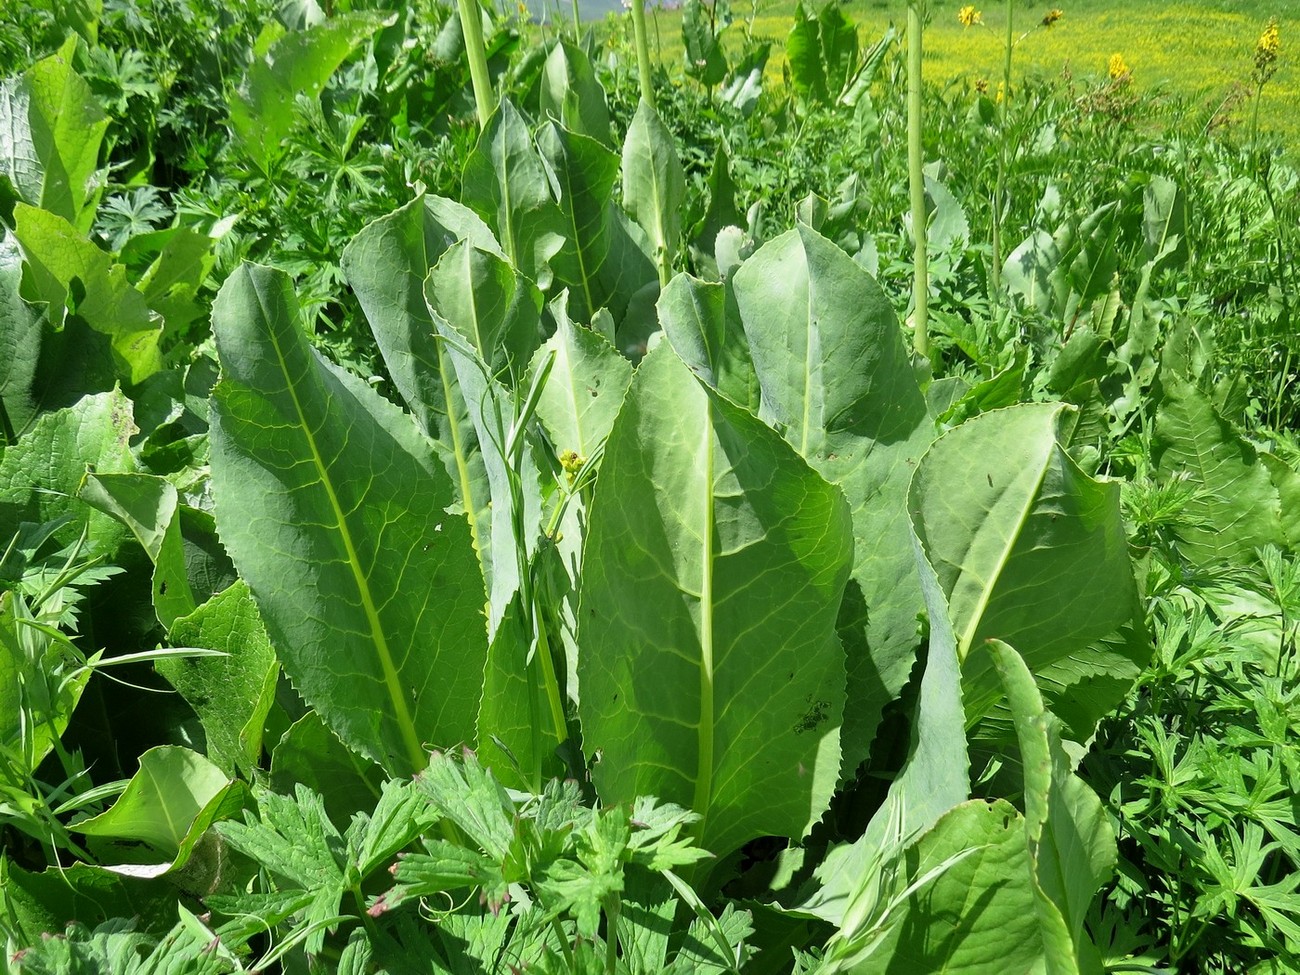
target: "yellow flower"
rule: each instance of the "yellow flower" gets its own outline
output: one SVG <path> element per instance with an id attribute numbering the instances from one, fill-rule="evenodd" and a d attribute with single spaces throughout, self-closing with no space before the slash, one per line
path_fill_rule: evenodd
<path id="1" fill-rule="evenodd" d="M 1040 24 L 1045 28 L 1049 28 L 1063 17 L 1063 11 L 1058 8 L 1053 8 L 1045 14 Z"/>
<path id="2" fill-rule="evenodd" d="M 575 451 L 570 449 L 562 452 L 559 456 L 559 460 L 562 468 L 568 476 L 570 484 L 572 484 L 578 473 L 586 463 L 586 458 Z"/>
<path id="3" fill-rule="evenodd" d="M 967 5 L 960 8 L 958 15 L 959 22 L 965 27 L 983 24 L 981 12 L 972 5 Z"/>
<path id="4" fill-rule="evenodd" d="M 1127 78 L 1131 76 L 1131 70 L 1120 53 L 1113 53 L 1109 59 L 1108 68 L 1110 78 L 1116 81 Z"/>
<path id="5" fill-rule="evenodd" d="M 1275 15 L 1270 20 L 1257 42 L 1254 55 L 1255 69 L 1254 75 L 1257 83 L 1261 85 L 1268 81 L 1277 70 L 1277 62 L 1280 51 L 1280 33 L 1277 19 Z"/>
<path id="6" fill-rule="evenodd" d="M 1006 87 L 1005 82 L 999 82 L 995 99 L 996 103 L 1001 104 L 1006 97 Z"/>

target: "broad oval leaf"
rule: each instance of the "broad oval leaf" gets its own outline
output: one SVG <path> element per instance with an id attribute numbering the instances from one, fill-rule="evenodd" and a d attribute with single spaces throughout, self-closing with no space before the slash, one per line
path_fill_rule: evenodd
<path id="1" fill-rule="evenodd" d="M 394 385 L 426 436 L 430 438 L 456 489 L 487 576 L 491 574 L 491 513 L 488 480 L 474 427 L 451 365 L 442 354 L 424 287 L 430 271 L 458 240 L 465 247 L 505 257 L 487 225 L 468 208 L 442 197 L 423 197 L 369 224 L 348 246 L 341 257 L 344 274 L 362 306 Z"/>
<path id="2" fill-rule="evenodd" d="M 1116 630 L 1132 618 L 1137 607 L 1137 594 L 1119 509 L 1119 486 L 1095 481 L 1080 470 L 1058 440 L 1058 425 L 1067 408 L 1058 404 L 1027 404 L 982 414 L 943 435 L 925 455 L 910 486 L 909 511 L 923 554 L 935 573 L 947 603 L 965 673 L 968 717 L 983 714 L 997 697 L 999 685 L 983 642 L 997 638 L 1017 647 L 1034 673 Z"/>
<path id="3" fill-rule="evenodd" d="M 666 284 L 679 247 L 682 228 L 682 215 L 686 199 L 685 175 L 677 150 L 675 139 L 652 105 L 642 99 L 627 132 L 622 154 L 623 206 L 627 213 L 648 235 L 656 265 L 659 269 L 661 285 Z"/>
<path id="4" fill-rule="evenodd" d="M 844 656 L 833 626 L 851 560 L 850 514 L 841 494 L 806 466 L 778 436 L 746 412 L 704 389 L 665 342 L 643 360 L 607 443 L 585 551 L 579 629 L 580 708 L 586 749 L 601 756 L 593 772 L 598 792 L 607 804 L 652 794 L 700 813 L 699 842 L 720 857 L 760 834 L 799 836 L 823 814 L 839 773 L 839 723 L 844 701 Z"/>
<path id="5" fill-rule="evenodd" d="M 923 878 L 956 856 L 966 855 L 894 906 L 880 941 L 867 957 L 846 970 L 854 975 L 901 975 L 913 973 L 999 973 L 1003 975 L 1033 975 L 1043 972 L 1043 947 L 1039 933 L 1023 821 L 1009 802 L 972 800 L 951 810 L 913 845 L 905 859 L 908 880 Z"/>
<path id="6" fill-rule="evenodd" d="M 592 138 L 607 147 L 611 145 L 611 127 L 605 92 L 596 77 L 591 62 L 581 47 L 562 39 L 555 43 L 546 59 L 539 82 L 539 100 L 541 116 L 550 116 L 570 131 Z"/>
<path id="7" fill-rule="evenodd" d="M 805 226 L 768 242 L 734 274 L 735 304 L 745 331 L 760 391 L 759 416 L 777 429 L 817 472 L 843 489 L 852 511 L 855 544 L 854 567 L 838 626 L 847 651 L 850 709 L 845 713 L 845 760 L 855 766 L 864 759 L 884 706 L 900 692 L 910 673 L 919 641 L 916 618 L 924 605 L 912 549 L 906 497 L 916 465 L 936 432 L 915 379 L 900 328 L 889 300 L 872 278 L 835 244 Z"/>
<path id="8" fill-rule="evenodd" d="M 568 286 L 574 315 L 583 321 L 589 321 L 594 313 L 614 298 L 607 286 L 608 274 L 602 274 L 611 249 L 609 209 L 619 170 L 618 156 L 604 145 L 583 135 L 569 131 L 548 121 L 538 133 L 538 147 L 554 175 L 558 191 L 558 226 L 564 235 L 563 245 L 551 259 L 555 289 Z"/>
<path id="9" fill-rule="evenodd" d="M 194 709 L 203 726 L 208 758 L 228 773 L 251 777 L 261 762 L 266 719 L 273 705 L 280 668 L 246 583 L 241 580 L 216 595 L 187 616 L 176 621 L 168 634 L 175 645 L 219 650 L 226 656 L 164 659 L 155 664 L 156 669 Z"/>
<path id="10" fill-rule="evenodd" d="M 103 473 L 131 472 L 136 468 L 129 442 L 138 431 L 133 419 L 132 402 L 119 390 L 81 398 L 74 406 L 40 416 L 26 435 L 6 448 L 0 461 L 0 535 L 8 543 L 25 521 L 37 525 L 60 521 L 55 537 L 61 545 L 72 545 L 85 532 L 88 553 L 101 553 L 111 558 L 128 535 L 127 529 L 110 515 L 92 509 L 75 497 L 88 468 Z"/>
<path id="11" fill-rule="evenodd" d="M 734 288 L 722 283 L 703 281 L 684 273 L 675 276 L 662 291 L 657 303 L 658 315 L 666 336 L 674 348 L 700 380 L 732 401 L 757 414 L 760 402 L 760 389 L 746 333 L 736 303 Z"/>
<path id="12" fill-rule="evenodd" d="M 511 262 L 544 289 L 550 285 L 549 261 L 563 241 L 554 230 L 558 219 L 550 180 L 533 139 L 528 123 L 507 97 L 500 104 L 489 120 L 465 165 L 462 198 L 495 232 Z"/>
<path id="13" fill-rule="evenodd" d="M 244 266 L 229 279 L 214 304 L 213 323 L 224 378 L 214 392 L 211 430 L 213 485 L 219 529 L 232 558 L 252 590 L 286 672 L 307 701 L 346 744 L 400 775 L 424 767 L 426 746 L 472 742 L 486 650 L 482 610 L 485 594 L 464 519 L 445 513 L 452 499 L 450 482 L 407 417 L 356 378 L 327 364 L 309 345 L 298 324 L 296 303 L 287 275 L 267 268 Z"/>

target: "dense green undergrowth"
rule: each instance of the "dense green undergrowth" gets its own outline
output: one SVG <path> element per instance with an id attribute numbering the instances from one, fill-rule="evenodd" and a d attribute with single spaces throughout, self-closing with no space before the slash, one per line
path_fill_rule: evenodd
<path id="1" fill-rule="evenodd" d="M 460 17 L 434 3 L 387 10 L 158 1 L 15 6 L 0 33 L 9 78 L 0 85 L 0 536 L 0 923 L 12 972 L 155 972 L 1287 972 L 1300 965 L 1296 631 L 1300 613 L 1300 446 L 1295 437 L 1294 252 L 1300 178 L 1270 143 L 1220 144 L 1196 129 L 1155 133 L 1122 76 L 1093 86 L 1026 85 L 1002 104 L 980 92 L 927 91 L 923 148 L 930 355 L 917 357 L 902 58 L 895 37 L 862 39 L 836 7 L 806 14 L 794 36 L 789 89 L 763 90 L 764 45 L 722 45 L 723 11 L 696 5 L 682 15 L 697 71 L 642 100 L 630 35 L 524 43 L 515 16 L 482 16 L 493 104 L 480 130 Z"/>

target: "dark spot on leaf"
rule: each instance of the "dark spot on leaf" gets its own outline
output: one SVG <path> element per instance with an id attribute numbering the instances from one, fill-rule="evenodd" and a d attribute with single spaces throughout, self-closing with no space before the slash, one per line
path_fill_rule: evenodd
<path id="1" fill-rule="evenodd" d="M 161 581 L 159 588 L 159 595 L 166 595 L 167 589 L 167 581 Z"/>
<path id="2" fill-rule="evenodd" d="M 990 474 L 986 474 L 986 478 L 989 486 L 991 489 L 993 486 L 993 480 Z"/>
<path id="3" fill-rule="evenodd" d="M 800 734 L 815 730 L 819 725 L 825 721 L 830 707 L 829 702 L 820 700 L 811 704 L 808 709 L 794 725 L 794 732 Z"/>

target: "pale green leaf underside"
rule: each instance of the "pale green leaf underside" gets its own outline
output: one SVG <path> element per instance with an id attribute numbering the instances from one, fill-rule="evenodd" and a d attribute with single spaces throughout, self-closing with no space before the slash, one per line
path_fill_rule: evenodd
<path id="1" fill-rule="evenodd" d="M 308 344 L 298 324 L 296 304 L 288 277 L 271 269 L 245 266 L 231 276 L 214 305 L 213 321 L 224 378 L 213 395 L 212 465 L 219 531 L 243 578 L 247 579 L 288 676 L 344 742 L 396 773 L 411 773 L 424 766 L 423 747 L 472 741 L 486 649 L 483 585 L 464 519 L 444 512 L 451 499 L 450 483 L 407 417 L 357 379 L 328 365 Z"/>
<path id="2" fill-rule="evenodd" d="M 491 231 L 472 210 L 443 197 L 422 197 L 366 226 L 350 243 L 342 255 L 342 268 L 364 311 L 395 387 L 426 436 L 430 438 L 453 484 L 481 556 L 485 575 L 491 576 L 491 512 L 488 480 L 476 433 L 450 361 L 446 361 L 436 337 L 433 316 L 425 296 L 426 279 L 445 253 L 458 242 L 503 256 Z"/>
<path id="3" fill-rule="evenodd" d="M 623 204 L 628 215 L 643 228 L 650 240 L 656 263 L 662 269 L 670 267 L 677 252 L 682 226 L 682 214 L 686 196 L 685 175 L 677 152 L 676 141 L 651 104 L 642 99 L 628 129 L 622 154 Z M 666 283 L 668 276 L 661 271 L 661 283 Z"/>
<path id="4" fill-rule="evenodd" d="M 843 653 L 833 627 L 851 557 L 850 516 L 840 493 L 815 474 L 767 426 L 703 389 L 665 342 L 644 359 L 607 443 L 585 554 L 579 629 L 579 685 L 585 747 L 600 756 L 593 775 L 604 802 L 626 802 L 649 794 L 693 809 L 703 817 L 697 833 L 704 848 L 722 857 L 758 834 L 798 836 L 823 813 L 839 775 L 839 722 L 844 700 Z"/>

